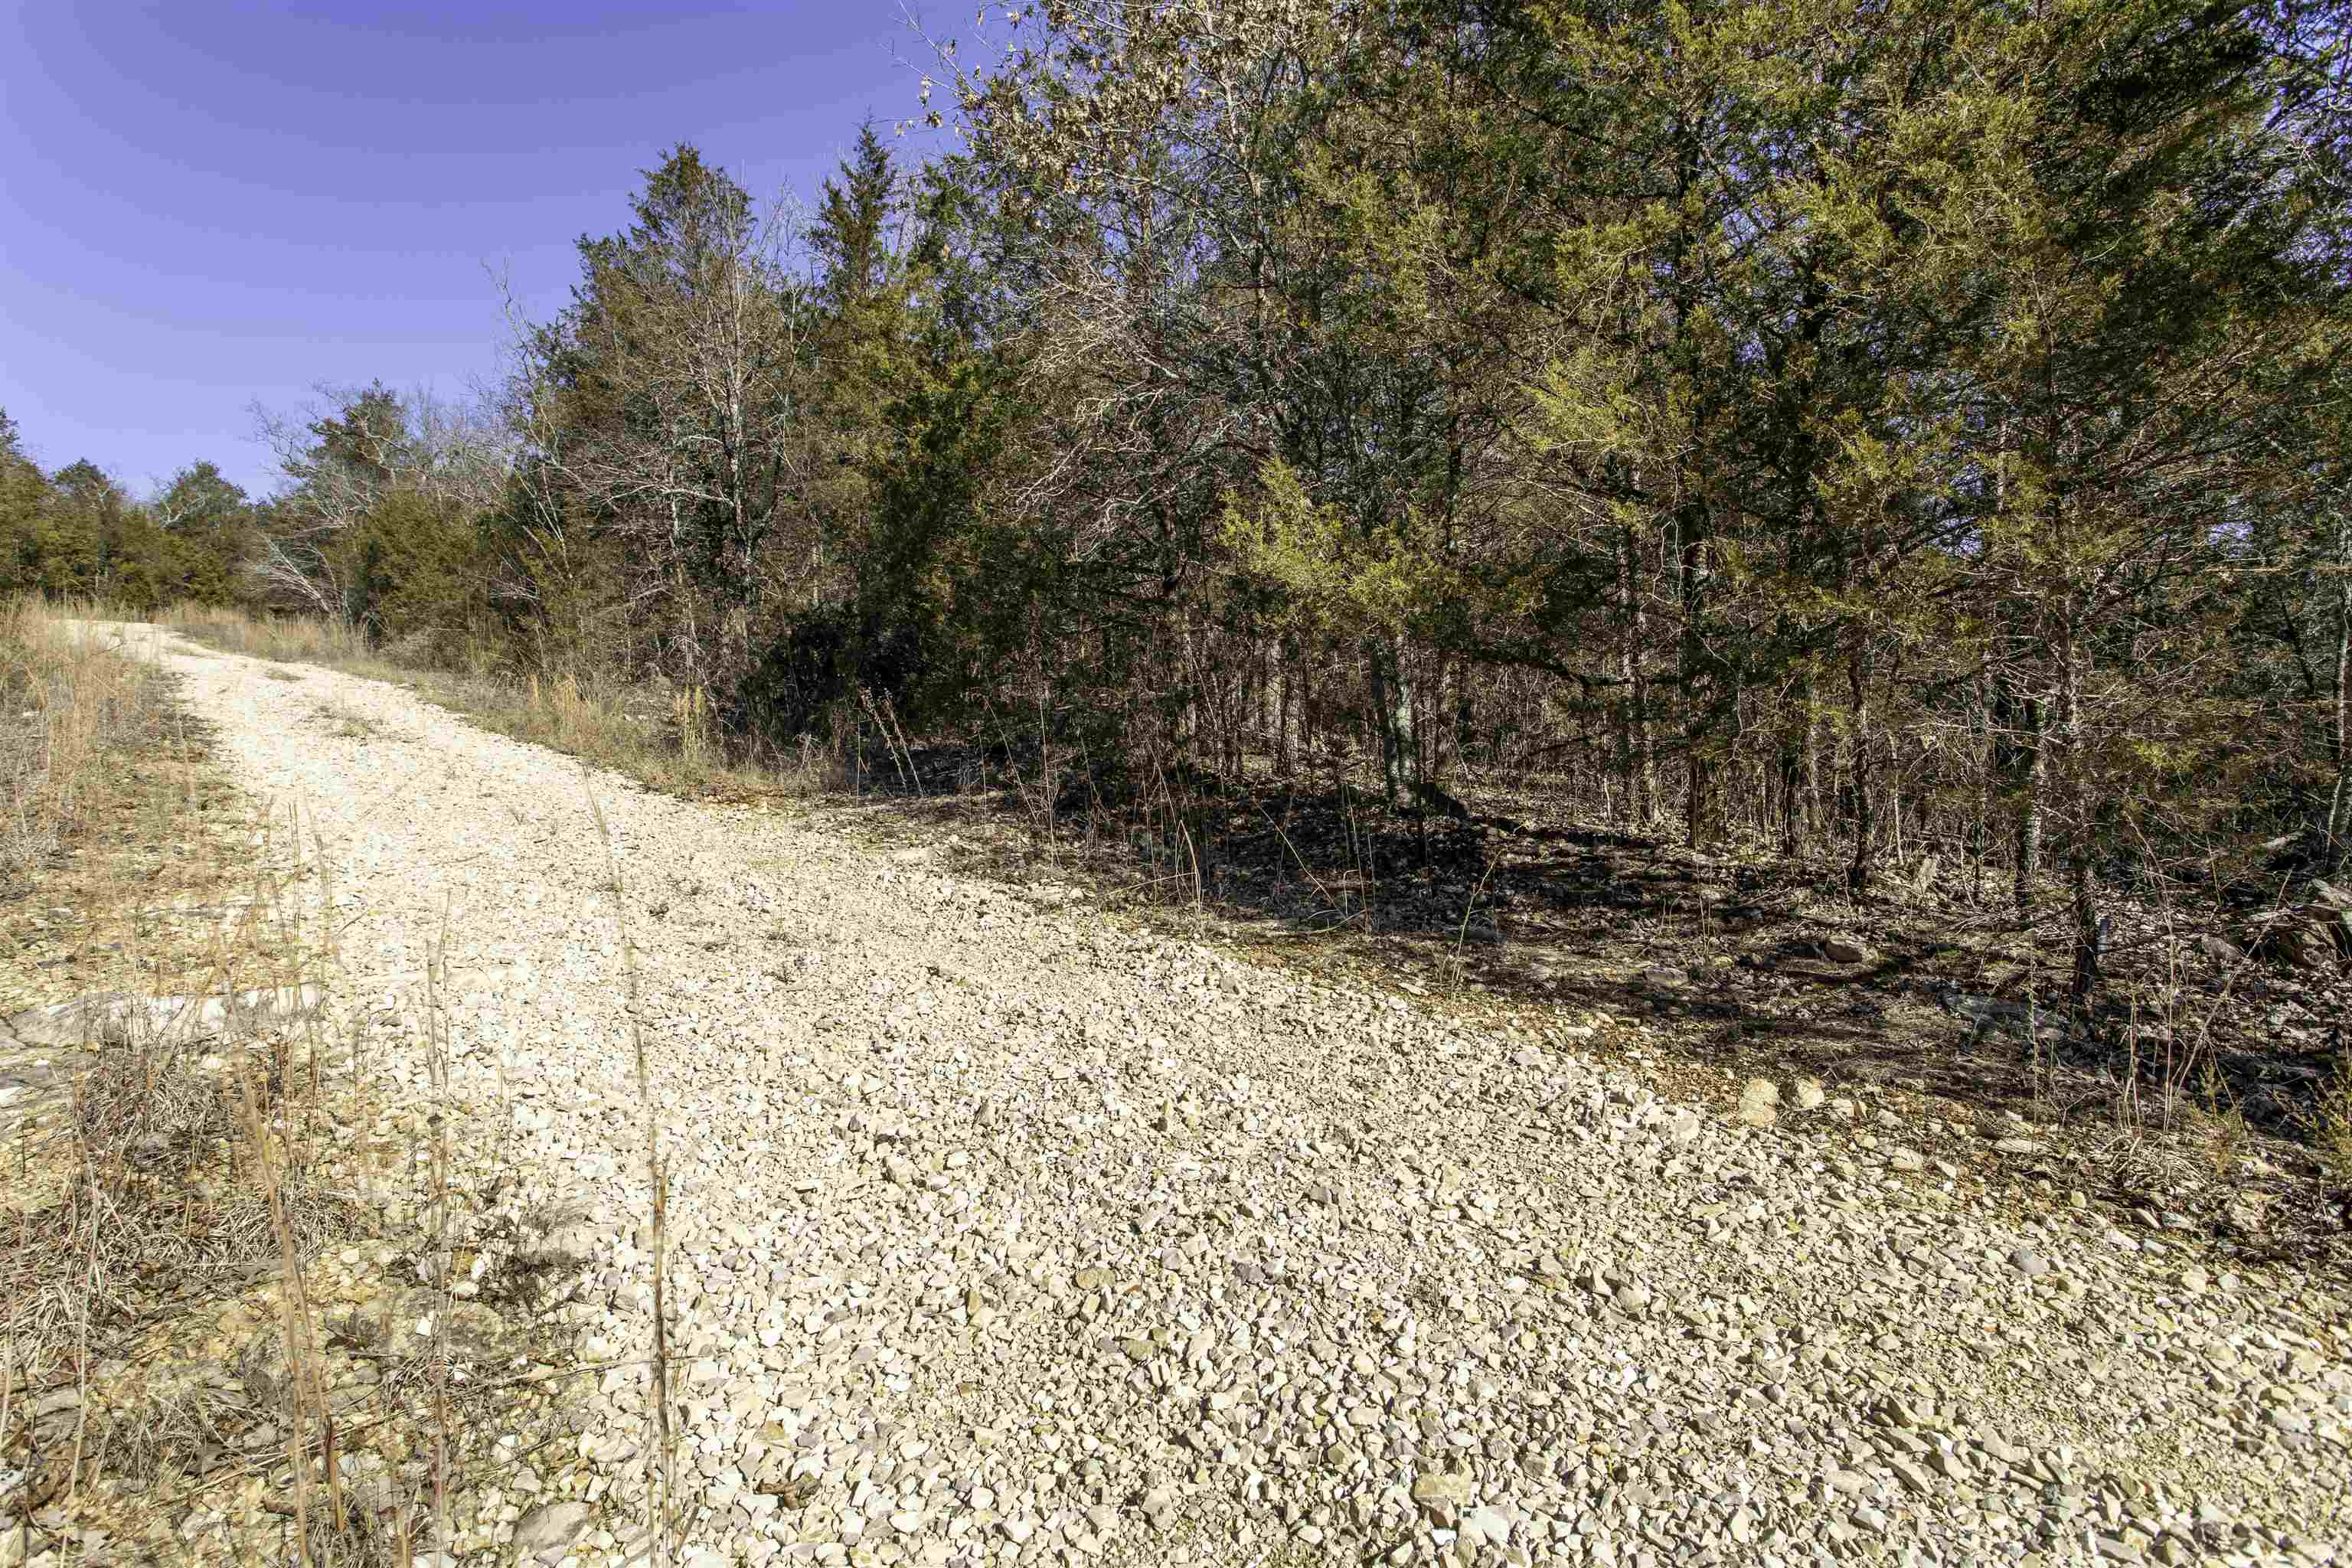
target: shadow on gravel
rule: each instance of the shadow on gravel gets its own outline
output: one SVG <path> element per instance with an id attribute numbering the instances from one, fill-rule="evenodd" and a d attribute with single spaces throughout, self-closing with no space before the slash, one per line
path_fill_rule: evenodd
<path id="1" fill-rule="evenodd" d="M 2217 961 L 2207 942 L 2225 911 L 2109 892 L 2118 931 L 2099 1015 L 2059 1042 L 1976 1033 L 1937 1002 L 1946 988 L 2006 1001 L 2057 993 L 2067 962 L 2056 916 L 2021 923 L 1990 881 L 1965 865 L 1918 858 L 1881 868 L 1881 895 L 1856 903 L 1835 867 L 1734 843 L 1702 851 L 1567 816 L 1568 788 L 1462 793 L 1468 818 L 1385 808 L 1377 793 L 1343 782 L 1186 780 L 1182 800 L 1062 789 L 1053 805 L 1002 771 L 1002 760 L 943 747 L 913 752 L 914 773 L 871 774 L 855 820 L 876 837 L 926 839 L 943 869 L 1071 890 L 1146 914 L 1175 932 L 1230 938 L 1280 963 L 1376 984 L 1480 1015 L 1647 1025 L 1637 1045 L 1604 1030 L 1577 1048 L 1643 1053 L 1643 1067 L 1685 1097 L 1728 1105 L 1742 1080 L 1815 1079 L 1832 1105 L 1855 1095 L 1906 1110 L 1889 1141 L 2031 1187 L 2087 1189 L 2165 1225 L 2206 1230 L 2248 1256 L 2352 1257 L 2352 1187 L 2312 1136 L 2347 1059 L 2326 1022 L 2352 1015 L 2346 973 Z"/>

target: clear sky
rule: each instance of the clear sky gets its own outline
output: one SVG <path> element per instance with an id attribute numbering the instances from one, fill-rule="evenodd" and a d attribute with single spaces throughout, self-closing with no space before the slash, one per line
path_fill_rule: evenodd
<path id="1" fill-rule="evenodd" d="M 268 487 L 269 454 L 254 440 L 249 404 L 292 410 L 321 382 L 459 390 L 493 372 L 503 331 L 496 269 L 536 316 L 559 309 L 576 270 L 573 240 L 622 228 L 639 172 L 687 140 L 762 196 L 790 186 L 804 195 L 841 159 L 865 114 L 887 123 L 912 115 L 924 46 L 904 27 L 896 0 L 779 0 L 761 5 L 672 7 L 593 0 L 516 0 L 428 5 L 0 0 L 0 402 L 45 468 L 88 457 L 142 495 L 185 463 L 208 458 L 257 493 Z M 893 145 L 916 157 L 932 146 L 919 129 Z"/>

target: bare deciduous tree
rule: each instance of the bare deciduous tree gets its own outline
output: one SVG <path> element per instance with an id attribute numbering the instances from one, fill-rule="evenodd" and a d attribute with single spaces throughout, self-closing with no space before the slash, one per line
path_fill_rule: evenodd
<path id="1" fill-rule="evenodd" d="M 572 309 L 554 323 L 535 325 L 517 316 L 517 363 L 507 403 L 531 487 L 531 532 L 542 552 L 556 550 L 576 520 L 591 519 L 625 542 L 638 596 L 667 606 L 667 663 L 678 678 L 696 685 L 738 678 L 749 664 L 766 607 L 773 547 L 803 517 L 814 452 L 806 432 L 806 397 L 813 368 L 803 280 L 795 270 L 803 216 L 789 200 L 762 205 L 683 148 L 650 176 L 627 235 L 583 245 L 586 276 Z"/>
<path id="2" fill-rule="evenodd" d="M 514 447 L 494 402 L 485 395 L 453 400 L 424 387 L 398 395 L 378 383 L 364 386 L 320 384 L 311 402 L 298 410 L 273 410 L 257 403 L 249 410 L 259 437 L 271 449 L 286 488 L 263 508 L 255 554 L 247 568 L 264 596 L 349 623 L 355 613 L 353 572 L 341 543 L 390 493 L 416 494 L 470 516 L 496 505 L 511 466 Z"/>

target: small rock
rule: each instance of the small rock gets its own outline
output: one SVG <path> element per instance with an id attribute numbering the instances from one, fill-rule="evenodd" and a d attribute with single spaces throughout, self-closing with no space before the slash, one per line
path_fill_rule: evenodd
<path id="1" fill-rule="evenodd" d="M 1470 1546 L 1502 1546 L 1507 1544 L 1514 1521 L 1511 1516 L 1502 1509 L 1489 1506 L 1471 1509 L 1463 1513 L 1458 1527 L 1458 1539 Z"/>
<path id="2" fill-rule="evenodd" d="M 1778 1089 L 1770 1080 L 1759 1078 L 1749 1080 L 1742 1089 L 1735 1116 L 1737 1121 L 1748 1126 L 1764 1127 L 1772 1125 L 1777 1120 Z"/>
<path id="3" fill-rule="evenodd" d="M 1800 1076 L 1792 1084 L 1793 1100 L 1799 1109 L 1808 1110 L 1819 1109 L 1826 1102 L 1825 1088 L 1818 1079 L 1808 1076 Z"/>
<path id="4" fill-rule="evenodd" d="M 513 1542 L 519 1559 L 551 1566 L 561 1561 L 586 1531 L 594 1515 L 593 1506 L 583 1501 L 567 1500 L 542 1505 L 523 1515 L 515 1524 Z"/>
<path id="5" fill-rule="evenodd" d="M 1459 1505 L 1466 1503 L 1475 1490 L 1475 1479 L 1460 1472 L 1424 1471 L 1417 1476 L 1411 1489 L 1412 1498 L 1417 1503 L 1425 1506 L 1440 1502 L 1448 1502 Z"/>

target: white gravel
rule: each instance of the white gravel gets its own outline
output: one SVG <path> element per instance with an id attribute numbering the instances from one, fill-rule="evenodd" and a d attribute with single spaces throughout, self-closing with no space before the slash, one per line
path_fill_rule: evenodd
<path id="1" fill-rule="evenodd" d="M 2020 1226 L 1891 1150 L 1862 1149 L 1807 1095 L 1768 1131 L 1674 1103 L 1576 1055 L 1564 1030 L 1476 1035 L 1382 998 L 1318 986 L 927 868 L 920 851 L 867 852 L 807 822 L 671 801 L 607 778 L 594 783 L 619 855 L 667 1147 L 685 1563 L 1801 1563 L 2340 1562 L 2352 1553 L 2352 1384 L 2341 1284 L 2283 1273 L 2211 1274 L 2189 1253 L 2064 1215 Z M 649 1344 L 648 1194 L 614 906 L 578 763 L 469 727 L 394 687 L 312 669 L 297 683 L 178 644 L 165 652 L 243 784 L 301 815 L 331 862 L 343 963 L 333 1004 L 370 1029 L 390 1093 L 455 1110 L 478 1159 L 511 1167 L 518 1201 L 580 1203 L 593 1251 L 570 1325 L 585 1357 L 641 1358 Z M 579 1443 L 473 1521 L 461 1554 L 581 1565 L 645 1559 L 643 1368 L 607 1372 Z M 423 1049 L 427 949 L 446 932 L 448 1083 L 436 1089 Z M 310 717 L 327 700 L 374 722 L 373 735 Z"/>

